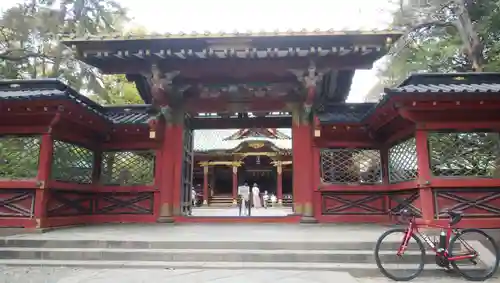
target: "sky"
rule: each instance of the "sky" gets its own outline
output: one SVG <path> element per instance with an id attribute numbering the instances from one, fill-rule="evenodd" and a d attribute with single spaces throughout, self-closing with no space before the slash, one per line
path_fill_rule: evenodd
<path id="1" fill-rule="evenodd" d="M 151 32 L 164 33 L 168 32 L 173 33 L 181 31 L 188 33 L 192 31 L 216 31 L 279 30 L 298 30 L 305 29 L 312 30 L 316 29 L 325 30 L 363 30 L 386 29 L 391 19 L 390 9 L 394 6 L 390 4 L 391 0 L 351 0 L 347 1 L 337 0 L 254 0 L 250 1 L 236 0 L 192 0 L 188 1 L 166 0 L 117 0 L 125 7 L 129 9 L 129 13 L 133 19 L 129 24 L 142 26 Z M 347 102 L 363 102 L 365 96 L 368 92 L 378 81 L 373 70 L 358 70 L 355 75 Z M 0 0 L 0 10 L 17 3 L 19 0 Z"/>

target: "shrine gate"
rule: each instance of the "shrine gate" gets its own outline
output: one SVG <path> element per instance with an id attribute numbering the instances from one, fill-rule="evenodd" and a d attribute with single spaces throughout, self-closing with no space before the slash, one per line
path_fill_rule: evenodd
<path id="1" fill-rule="evenodd" d="M 444 222 L 446 209 L 464 210 L 462 226 L 481 227 L 498 227 L 500 214 L 499 136 L 500 122 L 500 74 L 478 73 L 468 74 L 423 74 L 411 76 L 398 87 L 387 89 L 378 103 L 345 104 L 356 69 L 371 68 L 374 61 L 384 55 L 389 45 L 401 35 L 395 32 L 353 32 L 319 31 L 281 33 L 189 34 L 143 37 L 106 36 L 69 39 L 63 42 L 74 50 L 77 58 L 109 74 L 127 74 L 127 78 L 135 83 L 145 105 L 102 106 L 80 94 L 64 83 L 54 80 L 0 81 L 0 227 L 44 228 L 80 224 L 142 222 L 368 222 L 388 223 L 393 221 L 402 208 L 411 209 L 427 222 Z M 294 214 L 285 217 L 243 218 L 187 217 L 189 193 L 193 178 L 193 129 L 251 128 L 292 128 L 293 196 Z"/>

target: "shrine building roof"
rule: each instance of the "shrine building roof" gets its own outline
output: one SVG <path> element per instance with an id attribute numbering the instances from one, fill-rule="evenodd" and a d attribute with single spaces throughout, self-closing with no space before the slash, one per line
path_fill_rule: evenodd
<path id="1" fill-rule="evenodd" d="M 216 151 L 223 151 L 234 150 L 243 143 L 257 141 L 267 142 L 282 150 L 290 150 L 292 147 L 292 141 L 290 136 L 291 132 L 289 129 L 277 129 L 277 134 L 275 137 L 257 136 L 249 136 L 238 139 L 227 139 L 239 132 L 235 129 L 225 129 L 223 130 L 194 130 L 194 150 L 199 152 Z"/>

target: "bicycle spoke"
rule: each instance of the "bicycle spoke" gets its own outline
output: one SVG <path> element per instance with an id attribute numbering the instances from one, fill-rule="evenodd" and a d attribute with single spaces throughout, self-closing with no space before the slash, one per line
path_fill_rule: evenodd
<path id="1" fill-rule="evenodd" d="M 495 272 L 498 267 L 498 250 L 496 244 L 489 236 L 479 229 L 466 229 L 452 239 L 450 243 L 449 253 L 452 266 L 463 276 L 467 279 L 481 281 L 491 277 Z"/>
<path id="2" fill-rule="evenodd" d="M 398 251 L 405 236 L 405 229 L 394 229 L 383 234 L 378 241 L 375 251 L 375 258 L 378 266 L 382 273 L 393 280 L 401 281 L 410 280 L 419 275 L 423 268 L 425 259 L 425 250 L 420 240 L 415 237 L 411 237 L 406 247 L 399 256 Z"/>

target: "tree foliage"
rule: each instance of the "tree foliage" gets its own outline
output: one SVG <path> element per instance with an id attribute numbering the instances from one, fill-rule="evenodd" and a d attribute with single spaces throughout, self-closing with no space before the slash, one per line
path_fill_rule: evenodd
<path id="1" fill-rule="evenodd" d="M 428 0 L 431 2 L 435 1 L 434 10 L 429 10 L 422 16 L 422 10 L 400 8 L 395 12 L 393 25 L 408 31 L 408 35 L 404 43 L 404 48 L 398 48 L 398 52 L 388 57 L 380 69 L 378 74 L 384 86 L 392 86 L 399 83 L 412 72 L 462 72 L 474 70 L 470 52 L 466 50 L 467 45 L 456 26 L 457 15 L 452 12 L 457 10 L 453 7 L 445 7 L 445 5 L 453 5 L 452 1 Z M 500 0 L 472 0 L 463 2 L 475 32 L 481 43 L 482 71 L 500 71 L 500 65 L 498 61 L 500 45 L 500 20 L 498 16 L 500 9 Z"/>
<path id="2" fill-rule="evenodd" d="M 128 20 L 127 11 L 115 0 L 66 0 L 62 1 L 48 0 L 26 0 L 0 14 L 0 79 L 47 78 L 59 78 L 78 91 L 84 91 L 92 94 L 95 99 L 111 103 L 116 99 L 110 99 L 109 88 L 119 84 L 123 81 L 121 77 L 110 76 L 105 78 L 95 69 L 75 59 L 71 50 L 60 43 L 59 38 L 71 35 L 81 37 L 90 34 L 103 34 L 122 31 L 124 23 Z M 115 101 L 121 102 L 120 98 Z"/>
<path id="3" fill-rule="evenodd" d="M 106 76 L 103 76 L 103 89 L 106 90 L 99 94 L 95 94 L 88 96 L 92 99 L 103 105 L 117 105 L 138 104 L 142 104 L 143 102 L 142 98 L 138 94 L 138 92 L 134 83 L 130 82 L 126 79 L 125 75 L 110 75 Z"/>
<path id="4" fill-rule="evenodd" d="M 95 69 L 75 59 L 71 50 L 60 43 L 61 37 L 72 35 L 80 37 L 90 34 L 120 32 L 128 19 L 126 11 L 116 0 L 26 0 L 0 13 L 0 79 L 59 78 L 78 91 L 103 104 L 137 104 L 142 102 L 133 83 L 128 82 L 124 75 L 115 75 L 103 76 Z M 37 177 L 40 145 L 39 137 L 35 138 L 1 136 L 0 141 L 0 178 L 14 179 L 25 178 L 33 178 Z M 93 158 L 87 149 L 72 146 L 56 141 L 54 150 L 53 171 L 52 178 L 74 182 L 88 182 L 92 169 Z M 138 29 L 141 33 L 145 33 L 145 29 Z"/>

